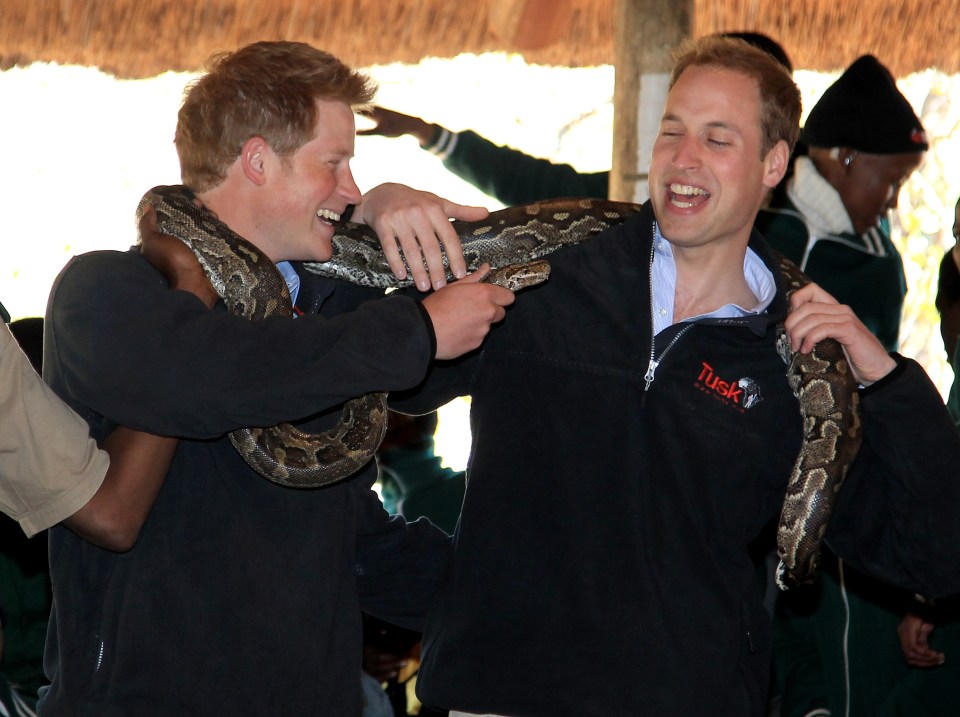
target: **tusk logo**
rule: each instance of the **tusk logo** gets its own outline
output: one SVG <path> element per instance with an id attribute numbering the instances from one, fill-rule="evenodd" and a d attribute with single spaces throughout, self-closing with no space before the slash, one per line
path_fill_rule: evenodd
<path id="1" fill-rule="evenodd" d="M 759 385 L 751 378 L 741 378 L 734 381 L 724 381 L 707 362 L 702 362 L 702 369 L 697 380 L 697 386 L 703 391 L 712 395 L 719 400 L 743 411 L 751 408 L 762 400 Z"/>

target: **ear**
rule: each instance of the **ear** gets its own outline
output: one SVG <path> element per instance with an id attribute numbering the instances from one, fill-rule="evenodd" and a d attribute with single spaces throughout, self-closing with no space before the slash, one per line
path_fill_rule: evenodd
<path id="1" fill-rule="evenodd" d="M 786 141 L 780 140 L 769 150 L 763 161 L 764 165 L 764 173 L 763 182 L 765 186 L 771 189 L 777 186 L 786 174 L 790 159 L 790 151 Z"/>
<path id="2" fill-rule="evenodd" d="M 246 178 L 255 184 L 259 186 L 266 182 L 266 160 L 270 147 L 262 137 L 254 136 L 247 140 L 243 145 L 240 156 L 241 167 Z"/>

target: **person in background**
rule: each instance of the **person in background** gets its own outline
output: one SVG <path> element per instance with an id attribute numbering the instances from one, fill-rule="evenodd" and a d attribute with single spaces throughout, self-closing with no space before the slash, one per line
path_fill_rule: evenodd
<path id="1" fill-rule="evenodd" d="M 878 713 L 878 717 L 954 717 L 960 702 L 960 595 L 940 601 L 932 601 L 914 597 L 897 630 L 904 658 L 909 668 L 905 677 L 896 685 Z M 955 207 L 952 231 L 956 243 L 944 256 L 941 262 L 935 304 L 940 315 L 944 349 L 955 373 L 947 406 L 960 431 L 960 366 L 956 349 L 960 331 L 960 199 Z"/>
<path id="2" fill-rule="evenodd" d="M 583 173 L 567 164 L 559 164 L 528 155 L 519 150 L 494 144 L 474 131 L 453 132 L 439 125 L 381 107 L 373 107 L 367 114 L 376 124 L 372 127 L 359 130 L 358 135 L 377 135 L 386 137 L 413 136 L 423 149 L 439 157 L 448 170 L 506 205 L 518 205 L 551 198 L 571 197 L 607 198 L 609 194 L 609 171 Z M 781 45 L 766 35 L 754 32 L 730 32 L 721 36 L 741 39 L 770 54 L 792 74 L 793 69 L 791 60 Z"/>
<path id="3" fill-rule="evenodd" d="M 888 70 L 873 55 L 860 57 L 827 89 L 809 113 L 800 140 L 805 149 L 794 161 L 794 176 L 775 193 L 768 207 L 759 213 L 757 225 L 772 246 L 792 260 L 815 281 L 852 308 L 889 351 L 897 348 L 906 286 L 901 256 L 890 237 L 889 213 L 895 209 L 903 182 L 920 165 L 928 146 L 922 124 Z"/>
<path id="4" fill-rule="evenodd" d="M 409 524 L 387 515 L 374 491 L 375 461 L 335 486 L 298 490 L 267 481 L 247 465 L 226 434 L 239 428 L 295 421 L 307 431 L 327 431 L 337 423 L 344 401 L 372 392 L 409 387 L 421 382 L 433 358 L 451 359 L 476 347 L 514 298 L 508 290 L 480 282 L 481 272 L 449 285 L 438 269 L 442 239 L 455 274 L 464 268 L 449 217 L 480 218 L 487 212 L 408 190 L 397 202 L 360 194 L 349 165 L 354 151 L 354 110 L 372 100 L 373 83 L 329 54 L 300 42 L 260 42 L 213 57 L 206 73 L 189 86 L 178 116 L 175 138 L 184 184 L 200 206 L 263 251 L 286 277 L 297 315 L 252 322 L 185 291 L 172 290 L 140 250 L 92 252 L 72 259 L 54 282 L 45 322 L 44 367 L 46 381 L 85 417 L 98 438 L 118 424 L 180 438 L 172 463 L 133 548 L 122 556 L 96 550 L 58 526 L 49 535 L 54 602 L 44 664 L 51 683 L 39 700 L 40 716 L 213 714 L 356 715 L 361 711 L 361 609 L 407 627 L 419 627 L 448 555 L 449 537 L 425 521 Z M 300 271 L 300 261 L 328 261 L 336 224 L 349 216 L 372 223 L 386 243 L 384 253 L 411 258 L 411 273 L 433 276 L 434 292 L 420 301 L 405 295 L 366 301 L 372 294 Z"/>
<path id="5" fill-rule="evenodd" d="M 948 407 L 960 426 L 960 366 L 957 348 L 960 337 L 960 199 L 956 204 L 952 233 L 956 243 L 943 257 L 940 266 L 937 292 L 935 303 L 940 319 L 940 329 L 948 362 L 953 368 L 955 377 L 949 392 Z"/>
<path id="6" fill-rule="evenodd" d="M 890 236 L 889 214 L 896 206 L 902 183 L 920 164 L 928 147 L 921 122 L 887 70 L 874 56 L 858 57 L 823 94 L 808 115 L 799 141 L 804 145 L 793 161 L 794 175 L 774 192 L 771 203 L 759 213 L 756 225 L 771 245 L 796 263 L 813 280 L 851 309 L 889 351 L 897 350 L 906 283 L 901 256 Z M 800 717 L 818 709 L 852 716 L 875 717 L 884 700 L 906 673 L 895 631 L 911 600 L 910 594 L 866 575 L 825 549 L 822 556 L 823 574 L 817 585 L 781 595 L 777 606 L 775 663 L 783 717 Z"/>

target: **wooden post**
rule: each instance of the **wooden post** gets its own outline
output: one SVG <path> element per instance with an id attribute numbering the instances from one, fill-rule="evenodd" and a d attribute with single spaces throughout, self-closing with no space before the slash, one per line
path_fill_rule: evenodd
<path id="1" fill-rule="evenodd" d="M 614 131 L 612 167 L 609 193 L 612 200 L 642 202 L 648 198 L 647 174 L 654 140 L 657 133 L 665 99 L 674 50 L 691 34 L 694 0 L 616 0 L 615 45 Z"/>

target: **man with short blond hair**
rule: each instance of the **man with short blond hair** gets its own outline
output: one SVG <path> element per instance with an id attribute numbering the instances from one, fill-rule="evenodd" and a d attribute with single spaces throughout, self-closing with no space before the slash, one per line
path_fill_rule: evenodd
<path id="1" fill-rule="evenodd" d="M 368 205 L 353 179 L 354 109 L 371 99 L 371 82 L 329 55 L 302 43 L 262 42 L 219 57 L 187 92 L 175 134 L 185 182 L 199 204 L 266 254 L 282 270 L 299 316 L 253 322 L 207 305 L 189 292 L 172 290 L 139 252 L 95 252 L 72 259 L 53 286 L 46 322 L 45 371 L 48 382 L 103 436 L 115 423 L 181 439 L 169 471 L 132 549 L 122 556 L 95 549 L 60 527 L 49 535 L 54 604 L 45 659 L 50 686 L 39 700 L 42 717 L 58 715 L 359 715 L 361 708 L 361 609 L 402 625 L 418 627 L 447 555 L 448 538 L 426 522 L 408 525 L 387 515 L 371 486 L 377 474 L 374 461 L 338 485 L 299 490 L 270 483 L 247 466 L 226 435 L 237 428 L 295 422 L 312 431 L 327 431 L 337 422 L 343 402 L 367 393 L 412 387 L 422 380 L 432 359 L 453 358 L 476 347 L 513 298 L 510 291 L 469 278 L 449 285 L 435 271 L 439 261 L 438 236 L 455 249 L 449 217 L 478 218 L 486 212 L 419 194 L 414 227 L 395 211 L 385 237 L 394 256 L 413 250 L 425 261 L 410 263 L 421 285 L 430 273 L 439 289 L 420 302 L 398 295 L 360 305 L 361 293 L 301 271 L 299 262 L 329 260 L 335 226 L 352 212 L 363 220 Z M 450 264 L 464 266 L 454 250 Z"/>
<path id="2" fill-rule="evenodd" d="M 916 363 L 886 351 L 853 313 L 814 284 L 787 296 L 776 258 L 752 224 L 767 195 L 783 178 L 798 130 L 800 94 L 788 73 L 766 54 L 737 41 L 707 38 L 685 47 L 674 71 L 650 166 L 650 202 L 621 226 L 551 255 L 551 281 L 525 293 L 479 351 L 451 365 L 435 366 L 420 394 L 393 395 L 394 406 L 419 413 L 463 393 L 472 397 L 471 422 L 475 439 L 451 563 L 427 622 L 417 689 L 422 702 L 461 714 L 513 717 L 609 717 L 613 715 L 751 716 L 765 715 L 771 663 L 771 622 L 747 545 L 777 515 L 802 437 L 800 413 L 775 346 L 778 324 L 784 321 L 793 349 L 806 352 L 826 337 L 842 343 L 861 390 L 865 442 L 840 496 L 826 540 L 864 569 L 917 592 L 936 596 L 958 591 L 960 483 L 948 477 L 960 458 L 960 440 L 936 390 Z"/>

